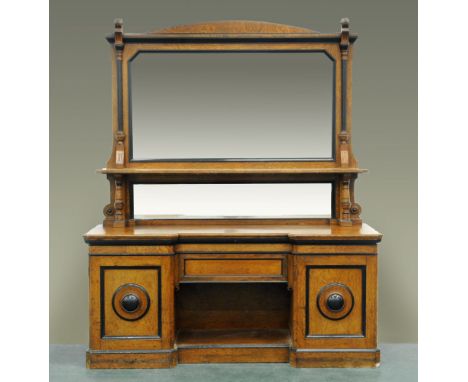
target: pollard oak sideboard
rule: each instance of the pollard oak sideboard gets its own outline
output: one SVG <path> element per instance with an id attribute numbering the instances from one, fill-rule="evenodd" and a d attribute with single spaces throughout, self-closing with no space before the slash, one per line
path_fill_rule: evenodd
<path id="1" fill-rule="evenodd" d="M 383 235 L 361 221 L 361 207 L 355 200 L 355 179 L 366 170 L 359 168 L 351 147 L 351 79 L 353 44 L 358 36 L 350 33 L 348 20 L 343 18 L 339 34 L 323 34 L 305 28 L 255 21 L 226 21 L 177 26 L 141 34 L 123 33 L 122 20 L 116 20 L 114 33 L 107 38 L 112 47 L 113 113 L 113 150 L 106 167 L 100 170 L 110 182 L 110 202 L 103 209 L 104 221 L 83 236 L 89 247 L 89 293 L 90 339 L 86 365 L 90 368 L 170 368 L 182 363 L 281 362 L 296 367 L 376 367 L 381 358 L 377 345 L 377 247 Z"/>

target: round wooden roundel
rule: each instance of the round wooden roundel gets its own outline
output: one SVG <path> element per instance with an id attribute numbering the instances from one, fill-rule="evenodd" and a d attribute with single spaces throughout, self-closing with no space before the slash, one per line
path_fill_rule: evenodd
<path id="1" fill-rule="evenodd" d="M 350 314 L 354 306 L 354 297 L 350 288 L 343 284 L 337 283 L 331 283 L 321 288 L 317 296 L 317 307 L 321 314 L 328 319 L 333 320 L 341 320 Z"/>
<path id="2" fill-rule="evenodd" d="M 142 318 L 147 312 L 150 306 L 150 299 L 146 290 L 141 286 L 133 283 L 129 283 L 120 286 L 114 293 L 112 300 L 112 305 L 115 312 L 122 319 L 129 321 L 134 321 Z"/>

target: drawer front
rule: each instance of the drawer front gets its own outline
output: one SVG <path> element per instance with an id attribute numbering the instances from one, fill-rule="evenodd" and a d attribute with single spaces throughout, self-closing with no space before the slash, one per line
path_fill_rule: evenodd
<path id="1" fill-rule="evenodd" d="M 186 254 L 180 255 L 179 264 L 179 268 L 180 282 L 194 282 L 221 281 L 225 282 L 234 281 L 287 281 L 287 269 L 286 256 L 281 254 L 209 254 Z"/>

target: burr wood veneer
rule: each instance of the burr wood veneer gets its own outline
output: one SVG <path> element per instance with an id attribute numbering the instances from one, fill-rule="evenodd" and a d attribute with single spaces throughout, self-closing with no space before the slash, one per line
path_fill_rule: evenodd
<path id="1" fill-rule="evenodd" d="M 170 368 L 182 363 L 237 362 L 284 362 L 296 367 L 372 367 L 379 364 L 380 354 L 377 346 L 377 245 L 383 236 L 360 220 L 361 207 L 355 200 L 354 184 L 357 176 L 365 170 L 359 168 L 351 148 L 351 70 L 352 46 L 357 37 L 349 33 L 349 22 L 344 18 L 339 34 L 323 34 L 307 29 L 263 22 L 231 21 L 179 26 L 144 34 L 124 34 L 121 20 L 116 21 L 114 34 L 108 37 L 113 49 L 113 151 L 105 169 L 100 170 L 110 181 L 110 203 L 104 207 L 105 220 L 84 236 L 89 248 L 90 341 L 86 365 L 91 368 Z M 325 52 L 334 63 L 334 74 L 333 157 L 328 160 L 255 160 L 131 161 L 131 121 L 128 64 L 141 51 L 148 52 L 298 52 Z M 291 183 L 327 181 L 333 186 L 332 214 L 330 218 L 207 219 L 139 220 L 132 215 L 132 186 L 139 183 Z"/>

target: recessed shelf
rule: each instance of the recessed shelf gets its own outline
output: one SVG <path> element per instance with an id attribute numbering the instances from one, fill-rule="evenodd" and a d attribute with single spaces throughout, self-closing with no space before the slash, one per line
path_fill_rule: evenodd
<path id="1" fill-rule="evenodd" d="M 289 347 L 290 343 L 290 333 L 288 329 L 229 329 L 207 330 L 183 329 L 178 332 L 176 343 L 178 348 L 205 347 L 205 346 L 220 347 L 236 347 L 243 346 L 247 347 L 251 346 L 256 347 Z"/>

